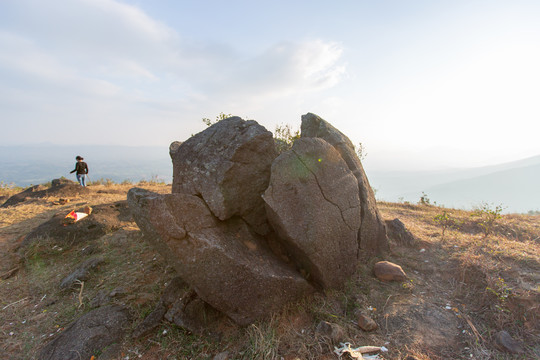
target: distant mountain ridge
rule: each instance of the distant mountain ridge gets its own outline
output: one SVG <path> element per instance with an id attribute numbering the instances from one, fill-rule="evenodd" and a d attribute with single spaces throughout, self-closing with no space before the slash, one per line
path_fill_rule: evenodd
<path id="1" fill-rule="evenodd" d="M 381 200 L 418 202 L 422 192 L 426 193 L 431 200 L 445 206 L 469 209 L 483 202 L 504 205 L 506 213 L 517 212 L 526 212 L 540 209 L 540 155 L 529 158 L 497 165 L 477 168 L 432 172 L 418 172 L 414 173 L 400 172 L 379 172 L 367 173 L 371 184 L 377 191 L 377 197 Z"/>

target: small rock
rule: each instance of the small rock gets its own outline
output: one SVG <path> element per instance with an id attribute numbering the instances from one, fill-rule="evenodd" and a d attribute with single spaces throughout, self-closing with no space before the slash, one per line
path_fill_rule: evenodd
<path id="1" fill-rule="evenodd" d="M 405 226 L 397 217 L 393 220 L 388 220 L 385 222 L 386 224 L 388 236 L 393 239 L 399 244 L 410 246 L 415 242 L 415 238 Z"/>
<path id="2" fill-rule="evenodd" d="M 502 330 L 495 335 L 495 342 L 498 347 L 502 350 L 510 353 L 519 354 L 524 352 L 522 345 L 518 341 L 514 340 L 508 332 L 504 330 Z"/>
<path id="3" fill-rule="evenodd" d="M 116 343 L 120 343 L 130 322 L 129 309 L 119 306 L 109 306 L 96 309 L 87 313 L 70 325 L 50 342 L 45 345 L 41 350 L 37 358 L 40 360 L 71 360 L 88 359 L 97 352 L 105 351 Z M 113 351 L 119 351 L 118 347 L 107 350 L 111 360 Z"/>
<path id="4" fill-rule="evenodd" d="M 358 325 L 362 330 L 367 331 L 373 331 L 377 329 L 378 327 L 377 323 L 371 318 L 369 316 L 362 314 L 361 313 L 358 317 Z"/>
<path id="5" fill-rule="evenodd" d="M 374 265 L 374 273 L 376 277 L 380 280 L 385 281 L 404 281 L 408 278 L 406 274 L 400 266 L 396 264 L 386 261 L 380 261 Z"/>
<path id="6" fill-rule="evenodd" d="M 319 336 L 327 337 L 336 343 L 343 340 L 345 333 L 342 327 L 337 324 L 325 321 L 321 321 L 316 328 L 316 334 L 321 335 Z"/>
<path id="7" fill-rule="evenodd" d="M 77 280 L 82 281 L 86 281 L 88 278 L 91 270 L 92 270 L 105 261 L 103 257 L 95 257 L 90 259 L 89 259 L 82 264 L 74 271 L 66 277 L 62 279 L 60 286 L 62 288 L 67 288 L 73 285 Z"/>

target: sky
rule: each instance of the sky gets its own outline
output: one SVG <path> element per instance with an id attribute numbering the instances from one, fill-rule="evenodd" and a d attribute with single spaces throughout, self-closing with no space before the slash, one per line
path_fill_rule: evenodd
<path id="1" fill-rule="evenodd" d="M 45 143 L 99 145 L 166 146 L 174 140 L 182 141 L 205 128 L 201 118 L 214 118 L 221 112 L 255 120 L 272 132 L 280 123 L 299 128 L 301 115 L 312 111 L 345 133 L 355 144 L 361 142 L 367 151 L 366 161 L 373 168 L 388 166 L 399 168 L 470 167 L 503 163 L 540 154 L 540 1 L 459 1 L 331 1 L 103 0 L 5 0 L 0 1 L 0 142 L 4 145 Z"/>

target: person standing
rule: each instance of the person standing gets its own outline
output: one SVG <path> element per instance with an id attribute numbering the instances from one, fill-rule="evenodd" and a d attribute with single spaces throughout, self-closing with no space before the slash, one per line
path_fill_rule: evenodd
<path id="1" fill-rule="evenodd" d="M 83 161 L 85 159 L 84 158 L 80 156 L 76 156 L 77 163 L 76 163 L 75 167 L 76 168 L 69 173 L 72 173 L 76 172 L 76 176 L 81 186 L 85 187 L 86 185 L 86 179 L 88 172 L 88 168 L 87 164 Z"/>

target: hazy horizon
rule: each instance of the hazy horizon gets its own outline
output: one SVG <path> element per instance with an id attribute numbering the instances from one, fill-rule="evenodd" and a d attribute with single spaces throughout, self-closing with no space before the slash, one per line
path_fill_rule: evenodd
<path id="1" fill-rule="evenodd" d="M 524 212 L 540 210 L 540 194 L 537 190 L 537 181 L 540 177 L 540 155 L 516 161 L 487 166 L 470 168 L 462 167 L 451 168 L 429 167 L 425 164 L 414 164 L 409 167 L 399 158 L 376 158 L 369 153 L 363 162 L 370 184 L 376 191 L 378 200 L 395 202 L 406 201 L 417 203 L 422 193 L 426 192 L 430 199 L 440 205 L 461 208 L 471 208 L 483 202 L 505 205 L 505 212 Z M 90 181 L 110 179 L 118 183 L 128 180 L 136 183 L 140 180 L 159 180 L 168 183 L 172 182 L 172 163 L 168 153 L 168 147 L 163 146 L 155 147 L 84 145 L 44 145 L 35 144 L 27 146 L 0 146 L 0 180 L 4 185 L 12 183 L 19 186 L 26 186 L 44 183 L 63 176 L 73 180 L 75 175 L 69 173 L 74 167 L 75 155 L 83 155 L 90 167 Z"/>

